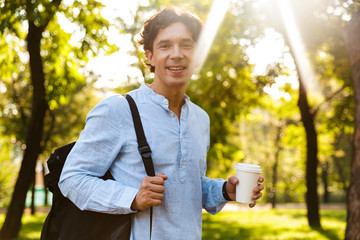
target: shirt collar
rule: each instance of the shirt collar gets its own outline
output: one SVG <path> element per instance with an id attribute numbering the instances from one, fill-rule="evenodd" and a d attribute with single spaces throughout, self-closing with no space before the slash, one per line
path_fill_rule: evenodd
<path id="1" fill-rule="evenodd" d="M 159 105 L 164 105 L 168 106 L 168 101 L 164 96 L 157 93 L 151 88 L 146 85 L 147 84 L 143 84 L 145 83 L 141 84 L 140 89 L 143 93 L 149 97 L 150 97 L 150 99 L 156 103 L 161 104 Z M 190 100 L 190 98 L 185 94 L 184 96 L 185 104 L 188 104 Z"/>

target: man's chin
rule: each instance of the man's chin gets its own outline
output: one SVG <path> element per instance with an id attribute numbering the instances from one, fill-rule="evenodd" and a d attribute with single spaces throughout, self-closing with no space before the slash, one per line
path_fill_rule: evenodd
<path id="1" fill-rule="evenodd" d="M 180 81 L 175 79 L 173 80 L 172 80 L 170 84 L 169 83 L 170 87 L 180 89 L 186 88 L 189 82 L 189 80 L 185 81 L 186 80 L 182 80 Z"/>

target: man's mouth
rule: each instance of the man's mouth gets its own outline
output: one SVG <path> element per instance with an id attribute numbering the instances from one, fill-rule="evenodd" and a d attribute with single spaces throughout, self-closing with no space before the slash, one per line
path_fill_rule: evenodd
<path id="1" fill-rule="evenodd" d="M 171 71 L 181 71 L 185 69 L 185 67 L 168 67 L 167 69 Z"/>

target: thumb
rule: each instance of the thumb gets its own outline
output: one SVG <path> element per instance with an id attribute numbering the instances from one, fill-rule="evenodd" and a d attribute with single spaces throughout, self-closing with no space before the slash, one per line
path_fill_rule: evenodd
<path id="1" fill-rule="evenodd" d="M 228 178 L 228 183 L 230 183 L 234 185 L 238 184 L 239 182 L 238 178 L 234 176 L 232 176 Z"/>
<path id="2" fill-rule="evenodd" d="M 228 194 L 231 194 L 236 192 L 236 184 L 240 182 L 239 181 L 236 177 L 232 176 L 233 177 L 229 177 L 228 180 L 228 181 L 226 185 L 226 190 Z"/>

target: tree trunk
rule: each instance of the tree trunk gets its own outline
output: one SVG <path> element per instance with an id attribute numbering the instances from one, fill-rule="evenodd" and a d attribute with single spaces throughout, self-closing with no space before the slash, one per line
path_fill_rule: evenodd
<path id="1" fill-rule="evenodd" d="M 323 198 L 323 202 L 325 203 L 329 203 L 330 194 L 328 190 L 329 186 L 328 178 L 329 164 L 328 162 L 325 162 L 321 168 L 322 170 L 322 179 L 324 191 Z"/>
<path id="2" fill-rule="evenodd" d="M 279 158 L 280 153 L 282 149 L 281 142 L 281 135 L 282 127 L 280 126 L 278 126 L 277 131 L 275 142 L 276 148 L 275 157 L 275 161 L 273 166 L 272 187 L 270 195 L 271 197 L 270 202 L 271 200 L 272 207 L 273 209 L 276 208 L 276 188 L 278 173 L 277 173 Z"/>
<path id="3" fill-rule="evenodd" d="M 0 233 L 0 239 L 13 239 L 17 237 L 21 226 L 21 220 L 25 205 L 26 195 L 30 185 L 35 176 L 35 170 L 36 162 L 40 149 L 40 145 L 43 132 L 44 117 L 46 108 L 44 80 L 43 66 L 40 51 L 40 41 L 42 36 L 43 28 L 36 27 L 33 21 L 29 21 L 29 29 L 27 37 L 27 47 L 30 58 L 31 80 L 33 89 L 32 104 L 32 111 L 30 121 L 27 132 L 26 141 L 26 148 L 24 152 L 22 163 L 16 183 L 11 202 L 6 216 L 5 221 Z"/>
<path id="4" fill-rule="evenodd" d="M 350 184 L 348 192 L 347 207 L 347 224 L 345 236 L 345 239 L 360 239 L 360 31 L 359 33 L 360 25 L 360 11 L 354 14 L 353 19 L 345 26 L 343 34 L 344 40 L 347 47 L 352 68 L 352 74 L 354 94 L 355 103 L 354 116 L 353 156 L 351 167 L 351 171 Z"/>
<path id="5" fill-rule="evenodd" d="M 31 215 L 35 215 L 35 178 L 36 178 L 35 176 L 33 183 L 32 182 L 31 195 Z"/>
<path id="6" fill-rule="evenodd" d="M 321 228 L 319 212 L 319 203 L 317 189 L 317 167 L 318 161 L 317 156 L 318 150 L 317 135 L 316 130 L 314 124 L 314 115 L 311 113 L 307 98 L 307 94 L 302 78 L 300 71 L 298 71 L 299 79 L 299 94 L 298 105 L 300 110 L 301 116 L 302 121 L 306 132 L 307 148 L 306 175 L 306 181 L 307 191 L 306 195 L 307 213 L 308 221 L 311 228 Z"/>
<path id="7" fill-rule="evenodd" d="M 42 174 L 44 185 L 44 206 L 48 206 L 48 189 L 45 185 L 45 167 L 43 162 L 42 165 Z"/>
<path id="8" fill-rule="evenodd" d="M 286 44 L 289 48 L 292 56 L 294 60 L 296 69 L 298 74 L 299 88 L 299 93 L 298 106 L 300 110 L 301 120 L 304 126 L 306 134 L 306 146 L 307 150 L 306 165 L 306 183 L 307 191 L 306 195 L 307 215 L 309 226 L 312 228 L 321 228 L 319 210 L 319 203 L 317 189 L 318 185 L 317 178 L 317 173 L 318 157 L 317 159 L 318 149 L 317 134 L 314 123 L 315 114 L 311 112 L 307 97 L 307 90 L 304 85 L 304 77 L 300 68 L 299 62 L 295 53 L 295 50 L 289 39 L 289 33 L 284 31 L 285 40 Z"/>

